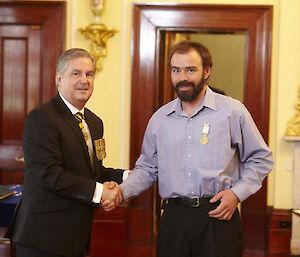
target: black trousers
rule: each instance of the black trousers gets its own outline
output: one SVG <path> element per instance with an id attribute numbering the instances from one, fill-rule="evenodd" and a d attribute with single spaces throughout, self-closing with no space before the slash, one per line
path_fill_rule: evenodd
<path id="1" fill-rule="evenodd" d="M 208 216 L 208 211 L 215 209 L 219 203 L 210 204 L 212 203 L 203 204 L 196 208 L 183 206 L 172 202 L 165 205 L 164 211 L 159 223 L 157 246 L 157 257 L 241 257 L 242 255 L 243 244 L 241 220 L 237 209 L 230 221 L 222 221 Z"/>
<path id="2" fill-rule="evenodd" d="M 25 246 L 21 244 L 16 244 L 17 256 L 18 257 L 64 257 L 64 256 L 53 254 L 55 253 L 52 253 L 37 249 Z M 78 256 L 72 256 L 75 257 L 83 257 L 86 255 L 82 254 Z"/>

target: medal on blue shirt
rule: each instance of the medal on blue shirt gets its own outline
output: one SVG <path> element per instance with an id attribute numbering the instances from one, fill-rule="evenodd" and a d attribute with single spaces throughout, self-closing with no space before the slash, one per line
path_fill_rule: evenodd
<path id="1" fill-rule="evenodd" d="M 204 123 L 203 125 L 202 136 L 200 139 L 200 143 L 202 144 L 206 144 L 208 143 L 208 139 L 207 136 L 209 132 L 209 125 L 208 123 Z"/>

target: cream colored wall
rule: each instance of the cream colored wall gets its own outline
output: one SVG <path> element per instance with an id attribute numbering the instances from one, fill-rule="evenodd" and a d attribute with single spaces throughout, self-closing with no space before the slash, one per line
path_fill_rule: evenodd
<path id="1" fill-rule="evenodd" d="M 272 73 L 271 78 L 270 140 L 270 146 L 274 154 L 275 164 L 274 169 L 269 177 L 268 198 L 268 204 L 278 208 L 292 208 L 292 180 L 293 172 L 285 170 L 285 163 L 293 157 L 293 150 L 292 143 L 286 143 L 283 139 L 284 132 L 287 121 L 294 113 L 293 104 L 296 98 L 297 87 L 300 83 L 300 14 L 300 0 L 295 0 L 177 0 L 176 3 L 222 4 L 274 5 L 273 25 Z M 130 80 L 131 70 L 131 51 L 132 2 L 175 2 L 168 0 L 161 1 L 113 0 L 105 0 L 105 10 L 102 15 L 102 22 L 109 27 L 116 28 L 120 31 L 108 41 L 108 54 L 103 63 L 104 69 L 97 77 L 95 81 L 95 91 L 87 106 L 103 119 L 105 127 L 105 134 L 108 156 L 105 162 L 105 166 L 128 168 L 129 164 L 130 109 L 131 84 Z M 92 15 L 89 9 L 89 0 L 68 0 L 67 19 L 67 47 L 83 47 L 88 48 L 88 44 L 79 33 L 77 29 L 88 25 L 92 20 Z"/>
<path id="2" fill-rule="evenodd" d="M 293 143 L 284 142 L 283 137 L 286 127 L 287 122 L 295 113 L 294 104 L 296 99 L 297 89 L 300 84 L 300 18 L 299 14 L 300 8 L 300 1 L 296 0 L 281 0 L 278 13 L 279 19 L 279 25 L 277 39 L 277 58 L 273 61 L 277 63 L 273 69 L 273 81 L 272 86 L 278 90 L 273 90 L 272 100 L 273 108 L 271 120 L 271 128 L 272 144 L 273 149 L 276 160 L 276 172 L 274 175 L 274 206 L 278 208 L 288 208 L 292 207 L 292 186 L 293 172 L 285 170 L 286 161 L 293 157 Z"/>
<path id="3" fill-rule="evenodd" d="M 108 41 L 108 56 L 103 61 L 103 71 L 98 74 L 95 79 L 95 85 L 94 92 L 86 107 L 94 111 L 97 115 L 101 117 L 104 122 L 104 136 L 106 141 L 107 157 L 103 163 L 107 166 L 128 168 L 128 162 L 129 156 L 128 149 L 129 141 L 128 137 L 129 129 L 129 120 L 124 120 L 125 116 L 125 108 L 129 108 L 129 101 L 130 93 L 124 91 L 125 87 L 124 83 L 129 84 L 129 79 L 126 79 L 127 76 L 124 71 L 124 63 L 125 53 L 127 52 L 128 46 L 123 45 L 126 27 L 122 27 L 122 1 L 107 1 L 101 20 L 105 24 L 109 27 L 118 29 L 120 31 Z M 67 48 L 72 47 L 81 47 L 89 50 L 89 43 L 81 34 L 77 28 L 83 28 L 93 22 L 93 16 L 90 10 L 88 0 L 69 0 L 67 3 Z M 130 73 L 128 68 L 127 74 Z"/>

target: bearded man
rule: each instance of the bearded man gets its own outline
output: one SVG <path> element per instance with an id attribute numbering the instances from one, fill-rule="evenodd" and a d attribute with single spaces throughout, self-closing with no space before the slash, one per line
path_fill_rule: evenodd
<path id="1" fill-rule="evenodd" d="M 251 116 L 242 103 L 230 97 L 213 92 L 207 84 L 212 65 L 211 56 L 207 48 L 201 44 L 194 42 L 181 42 L 174 47 L 169 60 L 172 84 L 179 97 L 163 106 L 153 114 L 148 124 L 144 137 L 141 154 L 131 175 L 120 186 L 125 200 L 137 195 L 149 187 L 158 179 L 159 193 L 166 203 L 159 225 L 157 244 L 157 257 L 242 257 L 243 244 L 241 222 L 237 206 L 241 202 L 261 188 L 263 180 L 271 170 L 273 165 L 272 153 L 264 141 Z"/>

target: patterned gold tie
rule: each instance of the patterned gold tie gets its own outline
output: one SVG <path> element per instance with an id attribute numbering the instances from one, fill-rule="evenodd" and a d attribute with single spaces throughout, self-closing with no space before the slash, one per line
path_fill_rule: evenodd
<path id="1" fill-rule="evenodd" d="M 84 137 L 88 150 L 88 151 L 90 157 L 91 163 L 93 166 L 93 158 L 91 146 L 89 142 L 89 138 L 90 136 L 87 128 L 85 123 L 83 114 L 80 112 L 76 112 L 78 113 L 74 114 L 75 117 L 79 123 L 79 127 Z"/>

